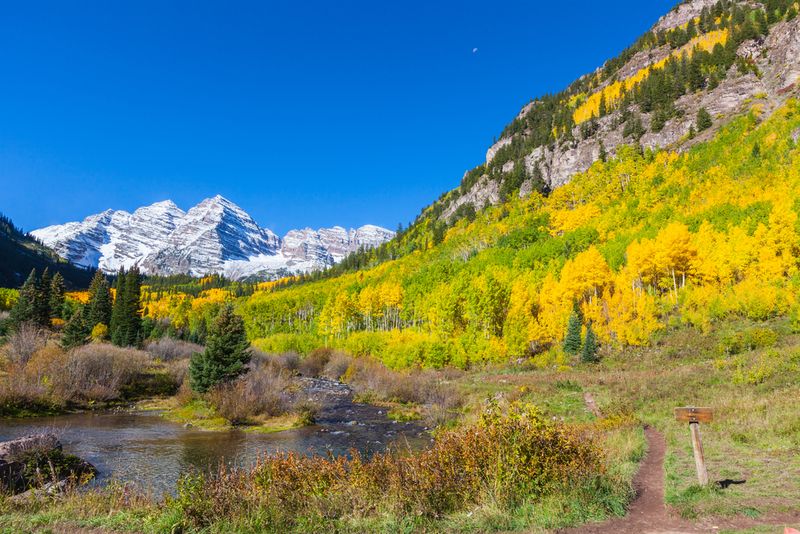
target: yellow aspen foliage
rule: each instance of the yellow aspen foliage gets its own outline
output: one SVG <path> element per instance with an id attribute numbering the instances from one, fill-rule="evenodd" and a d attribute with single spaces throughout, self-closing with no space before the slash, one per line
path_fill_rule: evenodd
<path id="1" fill-rule="evenodd" d="M 576 206 L 574 209 L 565 209 L 554 211 L 551 216 L 551 231 L 552 235 L 558 235 L 585 226 L 591 221 L 599 216 L 600 212 L 599 208 L 592 203 Z"/>
<path id="2" fill-rule="evenodd" d="M 602 292 L 612 281 L 611 271 L 603 257 L 595 247 L 591 245 L 589 249 L 577 255 L 573 260 L 567 261 L 561 272 L 560 289 L 563 299 L 567 304 L 576 301 L 583 301 L 598 297 Z"/>
<path id="3" fill-rule="evenodd" d="M 605 98 L 606 106 L 613 107 L 619 101 L 625 92 L 630 90 L 648 77 L 653 70 L 659 70 L 664 68 L 670 58 L 679 58 L 683 55 L 692 56 L 695 50 L 706 51 L 712 50 L 716 44 L 725 44 L 728 37 L 728 29 L 722 29 L 709 32 L 694 38 L 682 47 L 674 51 L 666 57 L 638 71 L 626 79 L 611 83 L 600 90 L 587 97 L 585 101 L 574 110 L 573 118 L 575 123 L 579 124 L 599 115 L 601 101 Z"/>
<path id="4" fill-rule="evenodd" d="M 72 291 L 65 294 L 66 298 L 71 300 L 76 301 L 82 304 L 87 304 L 89 300 L 89 291 Z"/>
<path id="5" fill-rule="evenodd" d="M 605 296 L 609 311 L 608 330 L 615 341 L 627 345 L 643 345 L 648 342 L 652 334 L 663 327 L 658 317 L 658 306 L 656 297 L 638 288 L 629 287 L 623 284 L 616 286 L 615 291 Z"/>

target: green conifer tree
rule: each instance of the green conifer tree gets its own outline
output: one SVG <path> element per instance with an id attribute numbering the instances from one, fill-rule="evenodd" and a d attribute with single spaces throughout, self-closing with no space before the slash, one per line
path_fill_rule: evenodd
<path id="1" fill-rule="evenodd" d="M 126 277 L 125 292 L 125 312 L 127 329 L 125 342 L 126 346 L 139 346 L 143 340 L 142 334 L 141 311 L 141 276 L 137 267 L 133 267 L 128 273 Z"/>
<path id="2" fill-rule="evenodd" d="M 597 351 L 598 349 L 596 336 L 592 328 L 591 321 L 587 325 L 586 335 L 581 353 L 581 360 L 585 363 L 592 363 L 597 361 Z"/>
<path id="3" fill-rule="evenodd" d="M 243 374 L 250 359 L 249 346 L 242 318 L 234 313 L 232 306 L 228 305 L 221 309 L 219 314 L 212 323 L 207 335 L 205 352 L 194 354 L 190 360 L 189 370 L 190 384 L 193 390 L 203 393 L 219 383 L 230 381 Z"/>
<path id="4" fill-rule="evenodd" d="M 55 318 L 62 319 L 64 314 L 65 292 L 64 280 L 62 275 L 57 271 L 52 280 L 49 299 L 50 317 Z"/>
<path id="5" fill-rule="evenodd" d="M 68 350 L 88 343 L 91 332 L 91 328 L 89 327 L 84 319 L 85 310 L 80 307 L 72 316 L 65 326 L 62 334 L 61 345 L 64 349 Z"/>
<path id="6" fill-rule="evenodd" d="M 711 127 L 713 123 L 712 118 L 710 114 L 705 107 L 701 107 L 697 113 L 696 122 L 696 126 L 698 131 L 703 131 Z"/>
<path id="7" fill-rule="evenodd" d="M 563 349 L 565 353 L 575 355 L 579 353 L 582 343 L 581 335 L 582 321 L 579 315 L 574 310 L 570 316 L 567 328 L 567 332 L 564 340 Z"/>
<path id="8" fill-rule="evenodd" d="M 115 286 L 115 293 L 110 322 L 110 336 L 113 344 L 120 346 L 124 346 L 127 340 L 126 301 L 126 272 L 122 267 L 117 275 Z"/>
<path id="9" fill-rule="evenodd" d="M 42 326 L 49 327 L 51 314 L 50 305 L 50 295 L 52 279 L 49 268 L 45 268 L 37 284 L 36 312 L 36 322 Z"/>
<path id="10" fill-rule="evenodd" d="M 108 281 L 103 272 L 97 269 L 89 287 L 89 299 L 86 312 L 86 321 L 92 328 L 96 325 L 101 323 L 110 328 L 112 310 L 112 299 L 109 286 Z"/>
<path id="11" fill-rule="evenodd" d="M 38 296 L 38 280 L 36 271 L 34 268 L 19 291 L 18 301 L 12 309 L 10 313 L 10 321 L 15 327 L 27 322 L 36 321 L 36 303 Z"/>

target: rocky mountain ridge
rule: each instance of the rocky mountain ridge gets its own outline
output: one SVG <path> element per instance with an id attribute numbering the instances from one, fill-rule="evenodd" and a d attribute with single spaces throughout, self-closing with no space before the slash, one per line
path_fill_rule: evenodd
<path id="1" fill-rule="evenodd" d="M 797 96 L 800 77 L 800 17 L 787 18 L 771 22 L 768 34 L 743 41 L 735 50 L 736 59 L 721 79 L 677 97 L 671 117 L 658 127 L 653 127 L 658 110 L 645 110 L 637 105 L 610 110 L 582 123 L 573 124 L 567 133 L 552 141 L 498 161 L 499 154 L 514 152 L 514 144 L 524 144 L 531 134 L 529 130 L 506 132 L 488 149 L 484 165 L 465 174 L 461 187 L 446 195 L 436 211 L 438 220 L 451 221 L 468 205 L 476 209 L 503 202 L 503 184 L 519 165 L 524 168 L 524 179 L 516 190 L 521 197 L 527 196 L 543 182 L 548 189 L 559 187 L 606 155 L 614 156 L 620 146 L 638 143 L 642 148 L 684 150 L 712 136 L 717 129 L 735 115 L 748 111 L 756 103 L 766 115 L 788 98 Z M 650 32 L 655 35 L 697 24 L 703 15 L 721 4 L 727 9 L 738 6 L 744 9 L 767 9 L 767 3 L 746 1 L 687 0 L 659 19 Z M 592 89 L 588 95 L 575 95 L 580 103 L 610 85 L 632 79 L 638 73 L 654 71 L 674 54 L 682 51 L 667 44 L 639 49 L 618 66 L 614 74 Z M 713 117 L 713 126 L 705 131 L 696 131 L 696 115 L 702 107 Z M 514 120 L 522 122 L 543 102 L 538 100 L 525 105 Z M 640 136 L 631 136 L 628 125 L 631 115 L 641 119 Z M 600 78 L 605 65 L 578 81 Z M 471 183 L 466 183 L 470 172 L 478 175 Z"/>
<path id="2" fill-rule="evenodd" d="M 341 227 L 293 230 L 281 238 L 268 229 L 261 228 L 249 214 L 232 202 L 218 195 L 203 201 L 185 212 L 169 200 L 142 207 L 132 212 L 109 210 L 87 217 L 82 221 L 50 226 L 33 231 L 32 235 L 55 250 L 60 256 L 79 266 L 97 267 L 107 272 L 138 266 L 144 273 L 166 275 L 184 273 L 200 276 L 219 272 L 235 279 L 252 277 L 269 279 L 287 275 L 314 271 L 331 266 L 349 254 L 363 248 L 373 248 L 392 238 L 395 232 L 370 224 L 349 231 Z"/>

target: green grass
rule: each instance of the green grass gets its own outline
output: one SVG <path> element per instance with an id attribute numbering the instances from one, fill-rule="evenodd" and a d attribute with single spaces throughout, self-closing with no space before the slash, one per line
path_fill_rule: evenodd
<path id="1" fill-rule="evenodd" d="M 800 499 L 800 373 L 800 337 L 792 332 L 787 318 L 760 323 L 737 320 L 718 325 L 708 334 L 686 327 L 673 328 L 661 334 L 651 347 L 604 351 L 602 364 L 589 366 L 578 365 L 571 371 L 504 372 L 492 371 L 470 376 L 466 385 L 476 396 L 501 394 L 528 399 L 544 408 L 549 415 L 576 422 L 586 421 L 592 418 L 581 404 L 583 391 L 591 392 L 604 413 L 628 413 L 663 432 L 667 440 L 665 496 L 667 503 L 685 518 L 727 517 L 764 518 L 795 510 Z M 729 479 L 747 481 L 724 489 L 698 487 L 688 426 L 674 420 L 673 408 L 687 405 L 710 406 L 715 410 L 715 421 L 700 426 L 711 482 Z M 762 337 L 768 341 L 753 349 L 745 348 L 735 356 L 721 355 L 720 347 L 725 345 L 731 332 L 757 333 L 769 330 L 777 335 Z M 631 475 L 636 463 L 629 463 L 622 470 Z M 610 452 L 621 447 L 620 443 L 607 442 Z"/>
<path id="2" fill-rule="evenodd" d="M 296 530 L 314 531 L 324 527 L 341 532 L 397 532 L 442 531 L 467 532 L 518 531 L 539 532 L 624 514 L 626 502 L 632 497 L 630 484 L 647 449 L 640 423 L 648 423 L 664 433 L 666 439 L 665 478 L 665 501 L 686 519 L 721 520 L 727 524 L 764 522 L 795 510 L 800 496 L 800 376 L 800 336 L 793 333 L 787 318 L 765 322 L 731 321 L 716 325 L 709 334 L 687 327 L 671 328 L 661 334 L 651 347 L 603 351 L 601 364 L 585 365 L 575 362 L 571 370 L 519 366 L 472 371 L 454 379 L 468 401 L 461 425 L 476 420 L 486 399 L 502 397 L 536 404 L 548 418 L 603 431 L 596 434 L 604 452 L 610 488 L 586 487 L 568 489 L 533 503 L 522 502 L 509 511 L 486 502 L 440 518 L 402 518 L 392 515 L 355 515 L 331 521 L 311 514 L 296 525 Z M 71 496 L 60 502 L 9 507 L 0 500 L 0 533 L 52 528 L 63 525 L 149 532 L 169 532 L 181 518 L 174 508 L 136 501 L 123 503 L 113 490 L 95 494 Z M 674 420 L 673 408 L 685 405 L 707 405 L 715 409 L 715 421 L 701 426 L 710 480 L 746 480 L 745 484 L 704 488 L 698 487 L 687 426 Z M 199 428 L 220 428 L 223 423 L 206 404 L 197 401 L 170 411 L 171 419 L 197 423 Z M 266 518 L 255 513 L 246 517 L 221 517 L 208 531 L 255 531 Z M 754 332 L 765 341 L 729 354 L 719 348 L 730 346 L 730 334 L 738 332 Z M 586 408 L 583 395 L 590 392 L 607 418 L 599 422 Z M 415 406 L 391 406 L 396 418 L 415 411 Z M 772 532 L 774 527 L 745 530 L 720 530 L 726 532 Z M 768 330 L 777 336 L 757 334 Z"/>

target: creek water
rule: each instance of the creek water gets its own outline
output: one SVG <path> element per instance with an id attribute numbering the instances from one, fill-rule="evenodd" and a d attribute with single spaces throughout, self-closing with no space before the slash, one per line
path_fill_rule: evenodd
<path id="1" fill-rule="evenodd" d="M 320 407 L 315 425 L 269 434 L 234 430 L 217 432 L 203 431 L 171 422 L 152 412 L 92 412 L 26 419 L 0 419 L 0 441 L 51 430 L 58 435 L 65 451 L 91 462 L 100 472 L 96 483 L 103 483 L 111 479 L 133 483 L 141 489 L 158 495 L 174 491 L 176 482 L 182 473 L 194 471 L 213 472 L 221 463 L 245 468 L 253 464 L 259 456 L 280 451 L 339 456 L 355 449 L 367 455 L 394 447 L 413 450 L 422 448 L 430 443 L 430 436 L 421 424 L 393 422 L 387 418 L 385 409 L 370 405 L 354 403 L 347 385 L 325 380 L 314 380 L 309 383 L 307 390 Z"/>

